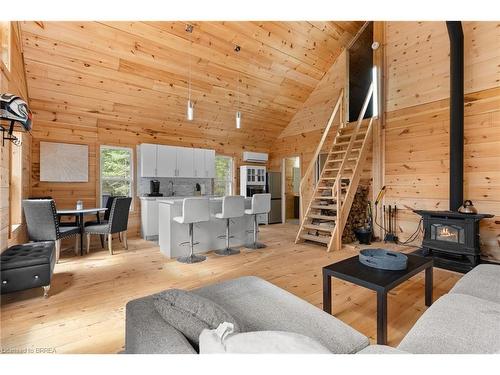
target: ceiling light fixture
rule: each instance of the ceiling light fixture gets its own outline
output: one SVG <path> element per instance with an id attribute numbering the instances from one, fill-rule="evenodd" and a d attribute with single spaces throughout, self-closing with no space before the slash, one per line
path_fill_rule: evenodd
<path id="1" fill-rule="evenodd" d="M 236 128 L 239 129 L 241 128 L 242 112 L 241 114 L 240 107 L 240 83 L 241 77 L 240 79 L 240 75 L 238 72 L 237 92 L 237 102 L 236 121 Z M 234 50 L 237 54 L 241 49 L 241 46 L 236 45 L 234 49 Z"/>
<path id="2" fill-rule="evenodd" d="M 187 112 L 187 120 L 189 121 L 193 121 L 194 117 L 194 104 L 191 100 L 191 61 L 192 43 L 191 36 L 189 39 L 190 43 L 189 56 L 189 70 L 188 87 L 188 91 Z M 192 25 L 187 24 L 185 29 L 188 33 L 192 34 L 193 30 L 193 25 Z"/>

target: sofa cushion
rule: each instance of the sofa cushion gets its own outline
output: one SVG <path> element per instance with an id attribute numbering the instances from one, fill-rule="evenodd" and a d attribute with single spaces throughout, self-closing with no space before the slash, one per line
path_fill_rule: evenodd
<path id="1" fill-rule="evenodd" d="M 233 317 L 221 307 L 214 302 L 208 299 L 188 291 L 174 289 L 170 289 L 154 295 L 154 304 L 156 309 L 165 321 L 184 334 L 193 344 L 198 345 L 201 332 L 205 329 L 214 329 L 224 322 L 233 323 L 235 332 L 240 332 L 239 325 Z"/>
<path id="2" fill-rule="evenodd" d="M 125 351 L 130 354 L 196 354 L 196 351 L 182 333 L 177 330 L 166 322 L 155 309 L 153 296 L 144 297 L 127 302 L 126 309 Z"/>
<path id="3" fill-rule="evenodd" d="M 223 323 L 217 329 L 211 330 L 203 330 L 200 336 L 200 354 L 305 354 L 332 354 L 327 348 L 311 338 L 297 333 L 276 331 L 261 331 L 241 333 L 233 333 L 233 328 L 231 323 Z"/>
<path id="4" fill-rule="evenodd" d="M 500 304 L 467 295 L 457 294 L 447 294 L 436 301 L 423 315 L 416 323 L 397 348 L 411 353 L 452 354 L 498 353 L 500 349 Z"/>
<path id="5" fill-rule="evenodd" d="M 476 267 L 461 278 L 450 291 L 450 293 L 466 294 L 493 302 L 500 303 L 500 265 L 482 264 Z"/>
<path id="6" fill-rule="evenodd" d="M 356 354 L 409 354 L 409 353 L 399 349 L 384 345 L 370 345 L 359 352 Z"/>
<path id="7" fill-rule="evenodd" d="M 193 292 L 215 302 L 238 320 L 241 325 L 241 332 L 258 331 L 285 331 L 298 333 L 310 337 L 319 342 L 334 353 L 355 353 L 367 346 L 369 342 L 368 338 L 329 314 L 292 294 L 268 282 L 257 277 L 242 277 L 194 290 Z"/>

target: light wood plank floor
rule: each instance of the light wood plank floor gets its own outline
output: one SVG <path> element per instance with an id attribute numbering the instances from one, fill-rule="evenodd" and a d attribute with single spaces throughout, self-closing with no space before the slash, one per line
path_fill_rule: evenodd
<path id="1" fill-rule="evenodd" d="M 264 227 L 261 232 L 261 239 L 269 246 L 265 249 L 254 251 L 243 250 L 240 255 L 223 258 L 210 254 L 206 262 L 193 265 L 186 265 L 164 258 L 155 244 L 139 239 L 129 239 L 129 251 L 123 250 L 117 240 L 114 246 L 116 255 L 110 256 L 107 251 L 94 247 L 89 255 L 77 257 L 70 251 L 63 253 L 60 262 L 56 266 L 49 298 L 44 300 L 41 288 L 2 296 L 1 307 L 1 346 L 4 351 L 13 348 L 55 348 L 57 353 L 115 353 L 123 349 L 124 339 L 125 305 L 127 301 L 172 287 L 189 289 L 244 275 L 257 275 L 322 308 L 322 287 L 321 268 L 328 264 L 357 254 L 357 249 L 351 246 L 334 253 L 326 253 L 325 249 L 313 244 L 294 244 L 297 225 L 284 224 Z M 376 336 L 376 300 L 374 292 L 345 282 L 334 279 L 333 313 L 337 317 L 369 337 L 373 342 Z M 388 329 L 389 345 L 396 346 L 425 310 L 423 272 L 389 293 L 389 322 Z M 447 292 L 459 278 L 459 274 L 437 269 L 434 274 L 434 293 L 435 299 Z"/>

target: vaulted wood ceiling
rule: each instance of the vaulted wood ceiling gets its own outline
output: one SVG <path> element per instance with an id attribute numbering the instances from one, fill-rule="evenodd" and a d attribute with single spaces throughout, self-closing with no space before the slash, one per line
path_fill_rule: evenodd
<path id="1" fill-rule="evenodd" d="M 82 115 L 97 122 L 97 126 L 122 128 L 154 135 L 166 132 L 181 137 L 186 132 L 195 129 L 201 135 L 222 137 L 227 141 L 238 141 L 257 136 L 263 146 L 269 147 L 303 103 L 346 45 L 361 27 L 362 22 L 194 22 L 193 34 L 185 32 L 186 22 L 23 22 L 21 26 L 29 95 L 32 108 L 40 121 L 57 121 L 61 123 L 84 122 Z M 188 94 L 187 85 L 190 63 L 192 67 L 192 98 L 195 102 L 195 120 L 191 123 L 185 120 L 186 102 Z M 235 113 L 239 105 L 243 114 L 243 129 L 235 130 Z M 242 47 L 238 54 L 233 50 L 236 44 Z M 236 93 L 239 86 L 241 92 L 239 102 Z"/>

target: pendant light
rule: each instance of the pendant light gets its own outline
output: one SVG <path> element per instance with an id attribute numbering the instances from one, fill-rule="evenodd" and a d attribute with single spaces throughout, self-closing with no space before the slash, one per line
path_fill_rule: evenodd
<path id="1" fill-rule="evenodd" d="M 187 111 L 186 116 L 188 121 L 193 121 L 194 117 L 194 104 L 191 100 L 191 61 L 192 41 L 190 36 L 189 62 L 189 69 L 188 88 L 188 92 Z M 186 32 L 190 33 L 191 34 L 193 30 L 193 26 L 188 24 L 187 26 L 186 24 Z"/>
<path id="2" fill-rule="evenodd" d="M 237 92 L 237 105 L 236 118 L 235 116 L 236 122 L 236 128 L 239 129 L 241 128 L 242 112 L 241 114 L 240 107 L 240 75 L 238 72 Z M 236 45 L 234 50 L 237 54 L 241 49 L 241 46 Z"/>

